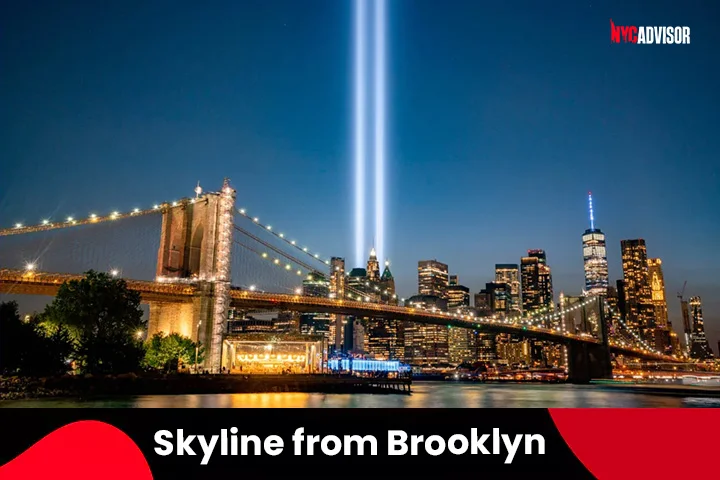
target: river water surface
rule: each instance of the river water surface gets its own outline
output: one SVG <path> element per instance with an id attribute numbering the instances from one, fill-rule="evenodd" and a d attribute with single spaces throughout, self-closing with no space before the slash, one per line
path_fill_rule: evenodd
<path id="1" fill-rule="evenodd" d="M 80 408 L 95 407 L 128 408 L 304 408 L 381 408 L 388 407 L 425 408 L 466 408 L 529 407 L 548 408 L 557 407 L 576 408 L 599 407 L 633 408 L 640 407 L 668 408 L 689 407 L 720 407 L 720 398 L 675 397 L 652 394 L 625 392 L 598 385 L 542 384 L 471 384 L 448 382 L 414 382 L 412 395 L 289 393 L 180 395 L 152 395 L 117 397 L 84 401 L 73 399 L 47 399 L 10 401 L 0 402 L 0 407 L 45 407 Z"/>

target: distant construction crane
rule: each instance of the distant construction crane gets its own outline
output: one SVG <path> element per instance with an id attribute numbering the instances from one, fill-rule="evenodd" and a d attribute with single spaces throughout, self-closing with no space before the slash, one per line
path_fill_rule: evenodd
<path id="1" fill-rule="evenodd" d="M 684 332 L 685 337 L 686 349 L 689 354 L 691 347 L 691 336 L 692 328 L 691 326 L 687 301 L 683 298 L 687 283 L 687 279 L 683 285 L 682 290 L 678 292 L 677 296 L 680 301 Z"/>

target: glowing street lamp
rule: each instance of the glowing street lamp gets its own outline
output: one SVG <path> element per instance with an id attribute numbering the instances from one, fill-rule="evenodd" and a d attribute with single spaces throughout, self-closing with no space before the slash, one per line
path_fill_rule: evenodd
<path id="1" fill-rule="evenodd" d="M 31 272 L 35 270 L 36 269 L 36 265 L 33 263 L 27 263 L 25 266 L 25 270 Z"/>
<path id="2" fill-rule="evenodd" d="M 256 290 L 256 286 L 255 285 L 251 285 L 249 288 L 250 291 L 254 291 Z"/>

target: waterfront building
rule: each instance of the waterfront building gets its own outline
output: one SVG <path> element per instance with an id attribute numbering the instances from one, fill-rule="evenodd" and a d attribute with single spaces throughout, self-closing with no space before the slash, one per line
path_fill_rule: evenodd
<path id="1" fill-rule="evenodd" d="M 688 303 L 692 325 L 692 329 L 690 355 L 691 358 L 699 360 L 711 360 L 714 356 L 707 340 L 704 328 L 703 314 L 701 298 L 698 296 L 694 296 L 689 299 Z"/>

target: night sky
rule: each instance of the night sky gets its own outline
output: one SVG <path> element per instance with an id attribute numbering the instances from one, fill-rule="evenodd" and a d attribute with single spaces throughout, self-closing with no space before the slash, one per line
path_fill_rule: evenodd
<path id="1" fill-rule="evenodd" d="M 417 260 L 435 258 L 444 262 L 474 294 L 493 278 L 494 263 L 517 263 L 528 248 L 546 249 L 557 293 L 578 294 L 583 286 L 581 235 L 588 226 L 587 191 L 593 191 L 597 226 L 607 234 L 611 281 L 621 277 L 620 239 L 645 238 L 650 256 L 662 258 L 671 320 L 681 330 L 676 293 L 687 279 L 686 295 L 702 295 L 710 344 L 716 350 L 720 332 L 720 214 L 720 128 L 719 7 L 715 1 L 522 2 L 391 0 L 389 7 L 388 68 L 388 193 L 387 250 L 401 297 L 415 293 Z M 238 190 L 238 205 L 325 255 L 353 257 L 352 126 L 352 5 L 350 1 L 245 0 L 236 2 L 4 2 L 0 9 L 0 224 L 37 223 L 42 218 L 126 210 L 191 195 L 198 180 L 207 189 L 218 189 L 227 175 Z M 610 45 L 609 18 L 618 25 L 691 26 L 691 45 Z M 142 258 L 152 278 L 158 230 L 130 238 L 122 250 L 130 263 Z M 22 260 L 3 250 L 0 239 L 0 265 L 17 267 Z"/>

